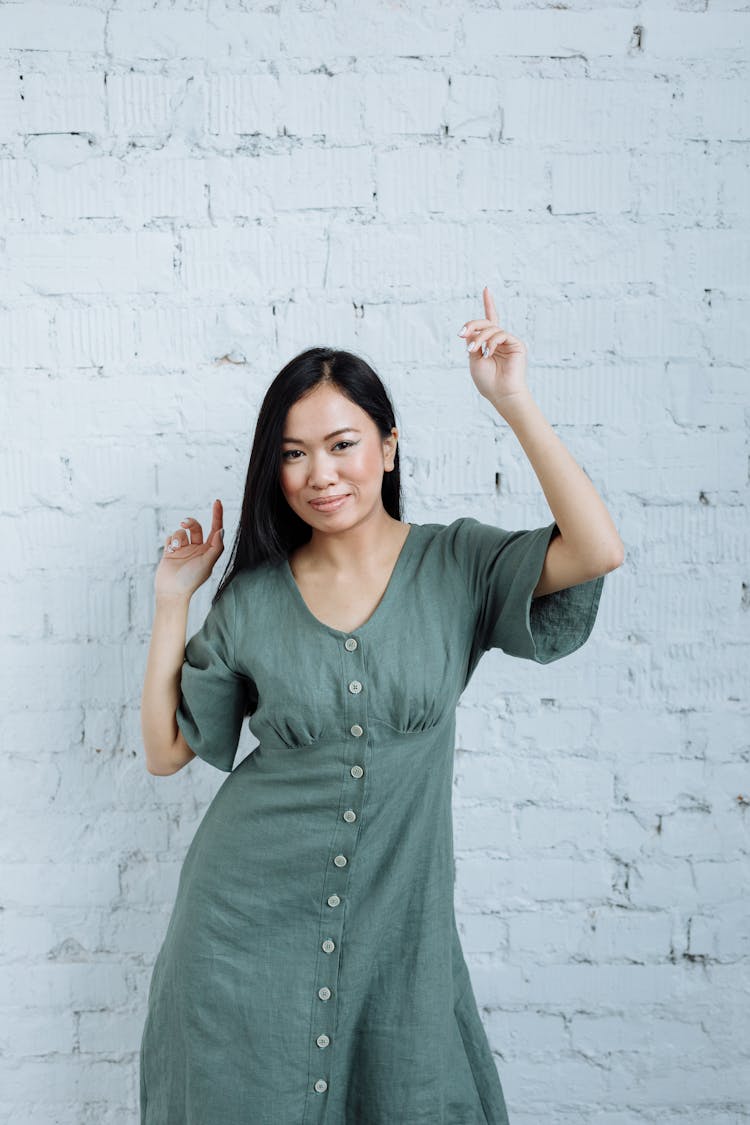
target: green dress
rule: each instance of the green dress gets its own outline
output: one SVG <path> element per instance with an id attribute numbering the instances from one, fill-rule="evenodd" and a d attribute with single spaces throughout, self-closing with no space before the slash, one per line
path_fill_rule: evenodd
<path id="1" fill-rule="evenodd" d="M 308 609 L 287 562 L 238 573 L 186 647 L 177 722 L 190 748 L 204 760 L 229 774 L 204 815 L 186 854 L 171 918 L 154 966 L 141 1048 L 141 1125 L 506 1125 L 508 1118 L 501 1084 L 477 1006 L 454 918 L 452 788 L 456 705 L 484 651 L 497 646 L 509 655 L 549 664 L 582 646 L 593 629 L 604 577 L 531 600 L 556 524 L 513 533 L 463 516 L 449 524 L 411 524 L 383 598 L 366 622 L 350 634 L 325 625 Z M 259 745 L 232 769 L 245 714 Z"/>

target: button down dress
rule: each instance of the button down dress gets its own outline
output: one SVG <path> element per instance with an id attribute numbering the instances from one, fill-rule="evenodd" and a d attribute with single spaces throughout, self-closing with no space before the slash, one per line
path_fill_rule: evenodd
<path id="1" fill-rule="evenodd" d="M 580 648 L 593 629 L 604 577 L 531 600 L 556 525 L 511 532 L 465 517 L 448 524 L 412 524 L 380 603 L 364 624 L 348 633 L 321 623 L 307 607 L 287 561 L 238 573 L 186 646 L 177 723 L 193 752 L 229 775 L 213 799 L 187 851 L 168 928 L 153 969 L 141 1049 L 141 1125 L 508 1125 L 501 1083 L 478 1010 L 455 922 L 452 808 L 455 707 L 482 655 L 491 647 L 544 665 Z M 232 769 L 245 714 L 259 745 Z"/>

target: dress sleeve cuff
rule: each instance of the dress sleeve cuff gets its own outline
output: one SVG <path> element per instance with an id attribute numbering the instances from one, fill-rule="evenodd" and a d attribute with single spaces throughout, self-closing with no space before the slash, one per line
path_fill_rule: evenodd
<path id="1" fill-rule="evenodd" d="M 567 656 L 582 646 L 590 636 L 597 614 L 604 583 L 604 574 L 585 582 L 534 598 L 532 594 L 540 579 L 548 546 L 561 531 L 555 521 L 531 533 L 524 567 L 520 567 L 507 595 L 494 633 L 501 648 L 507 653 L 539 663 L 546 664 Z"/>

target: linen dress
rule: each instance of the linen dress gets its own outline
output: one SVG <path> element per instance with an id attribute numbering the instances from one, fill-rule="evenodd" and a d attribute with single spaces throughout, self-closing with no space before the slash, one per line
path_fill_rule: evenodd
<path id="1" fill-rule="evenodd" d="M 491 647 L 544 665 L 578 649 L 592 632 L 604 576 L 533 600 L 548 544 L 559 531 L 557 524 L 511 532 L 463 516 L 449 524 L 412 524 L 381 601 L 363 626 L 346 633 L 320 622 L 307 607 L 287 561 L 238 573 L 186 646 L 177 722 L 193 752 L 229 775 L 214 797 L 187 851 L 168 928 L 153 969 L 140 1060 L 141 1125 L 508 1125 L 504 1096 L 462 951 L 454 914 L 452 787 L 456 704 L 482 655 Z M 260 744 L 232 770 L 245 712 L 250 709 L 249 727 Z"/>

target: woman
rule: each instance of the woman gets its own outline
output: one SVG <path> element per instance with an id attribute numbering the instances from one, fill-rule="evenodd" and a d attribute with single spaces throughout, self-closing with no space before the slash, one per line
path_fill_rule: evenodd
<path id="1" fill-rule="evenodd" d="M 173 913 L 153 973 L 141 1052 L 141 1122 L 151 1125 L 506 1125 L 502 1088 L 476 1004 L 454 919 L 451 796 L 456 704 L 483 653 L 492 647 L 545 664 L 579 648 L 591 633 L 606 573 L 622 563 L 623 546 L 600 496 L 546 422 L 527 389 L 525 345 L 499 326 L 491 294 L 484 289 L 485 317 L 464 325 L 473 382 L 516 433 L 545 491 L 555 522 L 533 530 L 509 532 L 463 516 L 448 525 L 402 523 L 397 429 L 388 395 L 369 365 L 349 353 L 314 348 L 292 360 L 271 384 L 259 414 L 233 557 L 201 629 L 184 645 L 189 596 L 208 578 L 223 549 L 222 506 L 217 499 L 207 540 L 193 517 L 168 538 L 156 577 L 156 609 L 142 701 L 142 725 L 147 767 L 154 774 L 172 774 L 198 755 L 229 774 L 207 811 L 185 856 Z M 260 745 L 232 770 L 244 716 Z"/>

